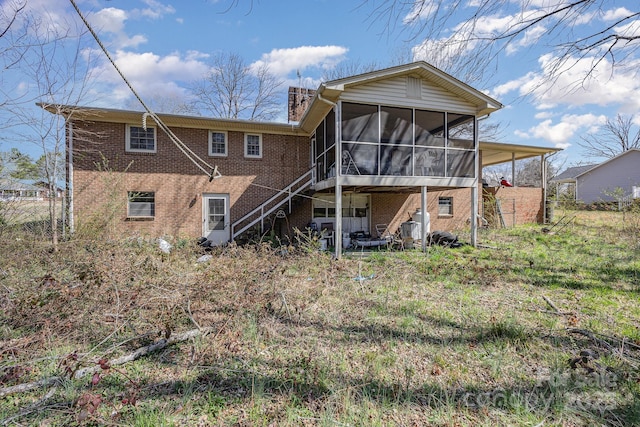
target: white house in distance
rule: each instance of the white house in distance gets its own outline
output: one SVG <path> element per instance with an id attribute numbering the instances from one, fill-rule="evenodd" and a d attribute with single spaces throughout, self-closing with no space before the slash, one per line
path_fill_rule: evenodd
<path id="1" fill-rule="evenodd" d="M 575 186 L 575 200 L 587 204 L 599 202 L 611 202 L 626 199 L 640 198 L 640 149 L 630 149 L 618 155 L 599 164 L 588 165 L 569 168 L 552 180 L 550 184 L 560 185 L 567 184 Z"/>

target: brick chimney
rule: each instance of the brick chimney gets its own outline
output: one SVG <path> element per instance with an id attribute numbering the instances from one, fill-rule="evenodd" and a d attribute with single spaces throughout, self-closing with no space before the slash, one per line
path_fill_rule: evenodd
<path id="1" fill-rule="evenodd" d="M 288 96 L 288 122 L 299 122 L 310 103 L 316 91 L 315 90 L 297 87 L 289 87 Z"/>

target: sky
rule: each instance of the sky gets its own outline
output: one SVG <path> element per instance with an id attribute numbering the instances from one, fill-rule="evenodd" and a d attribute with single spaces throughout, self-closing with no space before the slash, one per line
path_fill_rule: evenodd
<path id="1" fill-rule="evenodd" d="M 211 57 L 221 53 L 237 53 L 252 67 L 264 64 L 283 82 L 283 95 L 289 85 L 316 88 L 331 70 L 351 64 L 375 64 L 379 69 L 422 58 L 420 47 L 437 48 L 438 39 L 426 39 L 412 30 L 429 16 L 429 0 L 417 1 L 421 9 L 391 15 L 379 14 L 386 2 L 379 0 L 76 0 L 77 5 L 133 87 L 145 99 L 156 97 L 188 99 L 190 85 L 208 71 Z M 581 86 L 572 85 L 592 62 L 588 57 L 578 61 L 553 81 L 546 80 L 553 55 L 550 45 L 539 37 L 550 30 L 550 24 L 533 26 L 499 53 L 490 79 L 470 84 L 500 101 L 505 107 L 487 119 L 501 127 L 499 142 L 562 148 L 560 156 L 567 166 L 603 160 L 588 158 L 576 143 L 582 135 L 597 132 L 607 118 L 620 114 L 632 115 L 640 111 L 640 53 L 633 51 L 625 60 L 628 66 L 613 69 L 607 59 L 599 64 L 593 77 Z M 91 66 L 91 93 L 84 104 L 129 109 L 136 104 L 132 94 L 99 50 L 96 41 L 89 39 L 87 45 L 97 59 Z M 572 31 L 578 36 L 605 25 L 613 25 L 619 17 L 638 12 L 637 0 L 597 0 L 602 6 L 599 14 L 586 14 L 575 20 Z M 58 29 L 83 27 L 69 0 L 27 0 L 27 10 Z M 526 1 L 524 10 L 533 12 L 542 5 L 558 4 L 567 0 L 511 0 L 478 23 L 486 33 L 503 30 Z M 477 7 L 478 0 L 464 0 L 442 32 L 452 34 Z M 18 73 L 6 68 L 2 73 L 2 86 L 18 89 L 30 86 Z M 625 23 L 627 34 L 640 35 L 640 19 Z M 17 0 L 1 0 L 4 9 Z M 0 151 L 6 151 L 8 142 L 0 140 Z M 281 121 L 286 121 L 286 106 L 283 102 Z M 640 126 L 640 113 L 633 119 Z"/>

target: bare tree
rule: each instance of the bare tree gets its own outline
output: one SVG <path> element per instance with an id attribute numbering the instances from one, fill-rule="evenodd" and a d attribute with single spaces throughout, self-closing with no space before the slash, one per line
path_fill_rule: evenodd
<path id="1" fill-rule="evenodd" d="M 541 178 L 541 159 L 538 157 L 516 161 L 515 166 L 515 176 L 514 181 L 517 186 L 524 186 L 539 187 L 542 185 Z M 483 179 L 491 185 L 499 185 L 500 177 L 505 177 L 510 181 L 512 178 L 511 162 L 487 167 L 483 169 Z M 558 156 L 551 155 L 544 157 L 547 163 L 546 172 L 546 177 L 548 183 L 564 166 L 564 160 Z"/>
<path id="2" fill-rule="evenodd" d="M 240 55 L 235 53 L 220 53 L 213 57 L 209 74 L 192 84 L 192 93 L 195 99 L 194 108 L 202 113 L 217 117 L 226 118 L 256 120 L 271 120 L 279 113 L 280 109 L 277 92 L 282 83 L 271 73 L 266 65 L 261 65 L 254 67 L 247 65 Z"/>
<path id="3" fill-rule="evenodd" d="M 24 54 L 28 47 L 28 43 L 25 40 L 27 34 L 26 27 L 19 18 L 23 13 L 26 6 L 26 0 L 21 2 L 15 1 L 9 1 L 4 4 L 0 4 L 0 107 L 10 104 L 12 100 L 10 96 L 5 89 L 4 72 L 13 68 Z M 6 127 L 7 123 L 3 119 L 3 123 L 0 128 Z"/>
<path id="4" fill-rule="evenodd" d="M 337 80 L 343 78 L 374 71 L 382 68 L 379 64 L 373 61 L 372 62 L 364 63 L 358 60 L 350 60 L 352 61 L 341 62 L 334 67 L 326 70 L 320 80 L 326 81 Z"/>
<path id="5" fill-rule="evenodd" d="M 585 153 L 589 156 L 599 158 L 612 158 L 630 149 L 636 148 L 640 148 L 640 126 L 634 125 L 633 116 L 626 117 L 622 115 L 618 114 L 615 119 L 608 118 L 603 126 L 599 128 L 598 133 L 581 136 L 581 141 L 576 144 L 585 149 Z"/>
<path id="6" fill-rule="evenodd" d="M 394 31 L 400 22 L 412 41 L 422 41 L 423 50 L 431 54 L 429 58 L 436 65 L 465 81 L 475 81 L 466 76 L 486 78 L 496 66 L 497 54 L 507 49 L 545 43 L 552 49 L 554 59 L 548 69 L 550 78 L 554 79 L 563 71 L 585 59 L 590 60 L 590 65 L 585 72 L 584 79 L 591 77 L 600 63 L 607 60 L 615 67 L 637 67 L 632 61 L 640 45 L 640 35 L 637 31 L 636 21 L 640 16 L 640 12 L 618 7 L 614 0 L 584 0 L 541 2 L 532 0 L 477 0 L 473 3 L 466 0 L 395 0 L 384 2 L 363 1 L 361 6 L 370 5 L 369 18 L 376 21 L 386 21 L 388 31 Z M 584 36 L 578 35 L 577 28 L 586 22 L 590 23 L 591 30 Z M 608 6 L 617 13 L 608 20 L 603 19 Z"/>
<path id="7" fill-rule="evenodd" d="M 47 184 L 50 195 L 55 195 L 64 176 L 64 166 L 60 159 L 64 158 L 66 151 L 65 120 L 70 114 L 68 105 L 80 105 L 87 95 L 91 78 L 88 71 L 92 65 L 91 49 L 85 49 L 85 42 L 81 31 L 66 30 L 58 31 L 39 20 L 33 19 L 29 21 L 27 41 L 29 47 L 15 65 L 20 70 L 23 80 L 27 82 L 30 89 L 29 96 L 25 97 L 22 102 L 14 102 L 10 110 L 14 125 L 11 130 L 13 141 L 25 145 L 34 145 L 44 157 L 39 163 L 43 181 Z M 57 250 L 59 237 L 58 230 L 59 211 L 55 197 L 49 197 L 49 218 L 53 248 Z M 34 104 L 34 100 L 38 101 L 39 108 Z"/>
<path id="8" fill-rule="evenodd" d="M 193 105 L 178 96 L 164 96 L 157 94 L 155 95 L 145 96 L 145 104 L 152 110 L 159 113 L 161 113 L 192 115 L 197 113 L 195 110 Z M 135 111 L 140 109 L 140 102 L 135 97 L 127 102 L 126 107 L 127 108 Z"/>

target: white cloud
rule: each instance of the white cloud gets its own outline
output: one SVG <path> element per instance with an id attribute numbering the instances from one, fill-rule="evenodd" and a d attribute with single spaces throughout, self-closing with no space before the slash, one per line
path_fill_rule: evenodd
<path id="1" fill-rule="evenodd" d="M 140 10 L 141 15 L 153 19 L 158 19 L 162 17 L 167 14 L 173 14 L 177 11 L 170 5 L 163 5 L 160 1 L 154 0 L 142 0 L 148 7 Z"/>
<path id="2" fill-rule="evenodd" d="M 627 9 L 623 7 L 622 7 L 614 9 L 608 10 L 604 13 L 603 18 L 606 21 L 615 21 L 620 19 L 626 17 L 633 15 L 633 12 L 632 12 Z"/>
<path id="3" fill-rule="evenodd" d="M 602 115 L 597 116 L 593 114 L 585 114 L 581 115 L 564 115 L 558 123 L 554 123 L 550 118 L 542 121 L 537 125 L 529 129 L 526 133 L 518 131 L 521 138 L 524 134 L 528 138 L 541 138 L 554 144 L 556 148 L 566 148 L 572 145 L 568 142 L 574 138 L 579 131 L 591 133 L 597 130 L 598 126 L 606 122 L 606 116 Z"/>
<path id="4" fill-rule="evenodd" d="M 179 84 L 198 79 L 208 70 L 208 66 L 202 61 L 208 55 L 195 51 L 190 51 L 185 55 L 174 53 L 164 56 L 160 56 L 151 52 L 137 53 L 120 50 L 114 54 L 114 59 L 119 68 L 136 91 L 142 96 L 164 96 L 168 97 L 179 96 L 187 97 L 187 91 Z M 112 92 L 120 101 L 132 96 L 129 89 L 125 87 L 124 83 L 111 64 L 105 63 L 101 67 L 93 71 L 99 80 L 99 83 L 118 87 Z"/>
<path id="5" fill-rule="evenodd" d="M 557 105 L 579 106 L 590 105 L 607 106 L 616 105 L 625 110 L 640 110 L 640 82 L 637 78 L 637 70 L 640 66 L 640 61 L 629 60 L 628 67 L 614 69 L 611 63 L 606 59 L 599 62 L 594 57 L 572 58 L 559 69 L 555 69 L 557 58 L 550 55 L 544 55 L 539 59 L 540 69 L 535 72 L 530 72 L 521 77 L 507 82 L 494 88 L 491 94 L 497 97 L 506 95 L 511 92 L 517 92 L 517 96 L 531 96 L 532 100 L 538 109 L 547 109 Z M 584 78 L 592 69 L 591 78 Z"/>
<path id="6" fill-rule="evenodd" d="M 294 71 L 299 70 L 301 71 L 310 67 L 319 67 L 323 69 L 330 69 L 343 60 L 349 49 L 341 46 L 329 45 L 325 46 L 303 46 L 295 48 L 275 49 L 268 53 L 262 55 L 261 59 L 251 64 L 252 69 L 266 65 L 269 67 L 270 72 L 278 76 L 285 76 Z"/>
<path id="7" fill-rule="evenodd" d="M 125 22 L 128 18 L 127 13 L 121 9 L 111 7 L 102 9 L 96 13 L 88 15 L 87 19 L 98 33 L 109 33 L 113 35 L 116 48 L 119 49 L 126 47 L 136 47 L 141 44 L 147 42 L 147 38 L 142 35 L 135 35 L 132 37 L 127 36 L 125 29 Z"/>
<path id="8" fill-rule="evenodd" d="M 523 36 L 519 40 L 508 43 L 505 50 L 508 56 L 516 52 L 521 48 L 530 46 L 538 42 L 539 39 L 547 33 L 547 28 L 541 25 L 538 25 L 526 30 Z"/>
<path id="9" fill-rule="evenodd" d="M 498 98 L 507 94 L 513 91 L 521 92 L 520 90 L 523 86 L 528 85 L 530 81 L 537 78 L 536 73 L 530 72 L 525 75 L 517 79 L 512 80 L 500 85 L 495 87 L 490 93 L 491 97 Z"/>
<path id="10" fill-rule="evenodd" d="M 438 10 L 439 3 L 432 0 L 425 0 L 421 1 L 415 1 L 411 10 L 411 11 L 404 16 L 403 21 L 404 24 L 409 24 L 418 21 L 428 19 L 434 12 Z"/>
<path id="11" fill-rule="evenodd" d="M 537 119 L 540 120 L 548 119 L 554 116 L 555 115 L 551 112 L 547 111 L 543 111 L 543 112 L 537 113 L 533 116 Z"/>
<path id="12" fill-rule="evenodd" d="M 616 26 L 614 29 L 618 35 L 631 38 L 636 37 L 640 37 L 640 20 L 634 20 L 629 22 L 624 25 Z"/>

